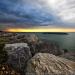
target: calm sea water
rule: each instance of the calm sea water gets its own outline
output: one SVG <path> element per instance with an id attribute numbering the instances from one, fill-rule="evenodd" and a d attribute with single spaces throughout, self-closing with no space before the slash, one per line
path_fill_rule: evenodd
<path id="1" fill-rule="evenodd" d="M 41 39 L 46 39 L 52 41 L 59 42 L 57 43 L 61 46 L 60 47 L 64 49 L 64 48 L 70 50 L 75 50 L 75 33 L 68 33 L 68 35 L 64 35 L 54 34 L 47 34 L 37 33 L 38 37 Z"/>

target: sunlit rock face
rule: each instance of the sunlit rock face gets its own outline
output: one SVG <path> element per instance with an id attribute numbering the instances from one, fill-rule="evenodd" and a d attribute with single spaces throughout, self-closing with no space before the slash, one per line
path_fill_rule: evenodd
<path id="1" fill-rule="evenodd" d="M 20 23 L 25 25 L 25 24 L 40 25 L 54 25 L 52 24 L 56 25 L 60 24 L 60 27 L 62 24 L 66 24 L 68 26 L 67 24 L 71 23 L 71 26 L 74 22 L 75 23 L 75 1 L 73 0 L 31 0 L 33 1 L 29 0 L 12 0 L 14 1 L 6 0 L 1 0 L 0 3 L 0 22 L 3 23 L 15 23 L 20 24 Z"/>
<path id="2" fill-rule="evenodd" d="M 33 57 L 32 57 L 31 61 L 30 59 L 27 65 L 27 68 L 26 75 L 31 75 L 29 74 L 34 75 L 75 75 L 75 62 L 73 62 L 69 60 L 63 58 L 57 57 L 51 54 L 45 53 L 41 53 L 37 54 Z"/>

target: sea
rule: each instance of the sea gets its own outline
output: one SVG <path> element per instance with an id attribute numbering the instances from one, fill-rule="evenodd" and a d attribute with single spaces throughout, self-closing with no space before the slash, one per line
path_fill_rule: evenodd
<path id="1" fill-rule="evenodd" d="M 37 33 L 37 36 L 41 39 L 50 40 L 48 41 L 53 41 L 57 42 L 62 49 L 75 50 L 75 33 L 71 33 L 63 34 L 59 34 L 55 33 L 55 34 L 50 33 L 52 34 L 47 33 L 49 34 L 43 33 Z"/>

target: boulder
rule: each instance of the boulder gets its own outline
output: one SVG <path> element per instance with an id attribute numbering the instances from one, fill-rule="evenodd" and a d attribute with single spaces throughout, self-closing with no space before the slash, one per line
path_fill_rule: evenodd
<path id="1" fill-rule="evenodd" d="M 27 64 L 26 75 L 75 75 L 75 62 L 71 61 L 67 59 L 56 56 L 48 53 L 39 53 L 35 55 L 35 56 L 30 59 L 32 60 L 29 60 Z"/>
<path id="2" fill-rule="evenodd" d="M 38 43 L 38 39 L 39 40 L 37 36 L 38 35 L 36 35 L 32 33 L 28 33 L 30 34 L 26 34 L 26 38 L 29 44 L 30 43 L 34 43 L 34 44 Z"/>
<path id="3" fill-rule="evenodd" d="M 23 71 L 24 67 L 25 67 L 26 63 L 32 56 L 30 50 L 30 49 L 27 43 L 15 43 L 13 44 L 6 44 L 4 49 L 7 51 L 8 55 L 8 59 L 7 64 L 13 65 L 12 66 L 12 67 L 18 70 Z"/>

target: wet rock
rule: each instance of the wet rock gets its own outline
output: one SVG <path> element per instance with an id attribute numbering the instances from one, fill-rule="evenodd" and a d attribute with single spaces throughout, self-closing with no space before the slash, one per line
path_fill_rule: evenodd
<path id="1" fill-rule="evenodd" d="M 63 58 L 57 57 L 54 55 L 47 53 L 40 53 L 36 54 L 31 60 L 28 61 L 26 72 L 26 75 L 75 75 L 75 62 L 73 62 L 69 60 Z"/>
<path id="2" fill-rule="evenodd" d="M 8 64 L 12 65 L 13 67 L 14 68 L 18 70 L 23 71 L 24 67 L 25 67 L 26 63 L 32 56 L 30 50 L 30 49 L 27 43 L 15 43 L 13 44 L 6 44 L 4 49 L 7 51 L 9 57 L 7 63 Z"/>

